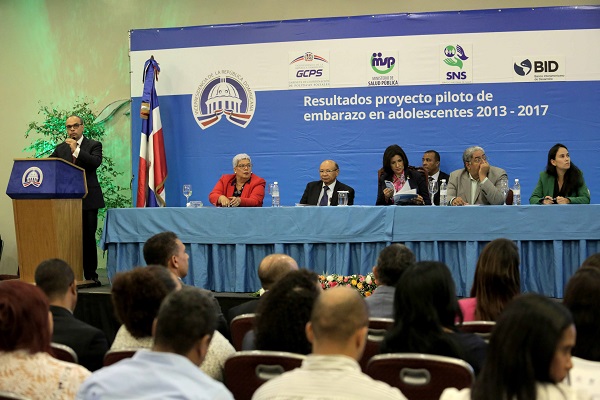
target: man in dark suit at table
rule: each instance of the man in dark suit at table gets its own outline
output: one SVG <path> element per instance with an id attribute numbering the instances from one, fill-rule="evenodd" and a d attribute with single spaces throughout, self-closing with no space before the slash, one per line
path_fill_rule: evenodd
<path id="1" fill-rule="evenodd" d="M 97 259 L 96 236 L 99 209 L 105 207 L 102 191 L 97 176 L 96 171 L 102 162 L 102 144 L 97 141 L 83 137 L 84 125 L 83 121 L 79 116 L 71 115 L 66 120 L 67 139 L 56 147 L 50 157 L 60 158 L 72 163 L 84 169 L 87 183 L 88 194 L 82 201 L 82 230 L 83 252 L 83 266 L 85 279 L 92 281 L 94 286 L 101 286 L 96 270 L 98 263 Z"/>
<path id="2" fill-rule="evenodd" d="M 264 293 L 271 289 L 280 279 L 288 273 L 294 270 L 298 270 L 298 266 L 295 260 L 291 257 L 285 254 L 270 254 L 264 258 L 259 265 L 258 270 L 258 274 Z M 228 322 L 230 323 L 237 316 L 250 313 L 255 313 L 259 303 L 259 299 L 255 298 L 230 309 L 228 312 Z"/>
<path id="3" fill-rule="evenodd" d="M 147 265 L 160 265 L 165 267 L 169 270 L 180 280 L 188 275 L 189 267 L 189 256 L 186 251 L 185 246 L 174 232 L 166 231 L 157 234 L 148 239 L 145 243 L 143 249 L 143 255 Z M 217 318 L 217 330 L 227 338 L 229 338 L 229 330 L 227 322 L 223 314 L 219 303 L 212 292 L 208 290 L 201 289 L 210 299 L 214 307 Z"/>
<path id="4" fill-rule="evenodd" d="M 336 180 L 339 173 L 339 167 L 337 163 L 332 160 L 326 160 L 321 163 L 319 171 L 321 180 L 308 183 L 299 204 L 317 205 L 322 206 L 338 206 L 338 191 L 348 191 L 348 205 L 353 205 L 355 193 L 353 188 Z"/>
<path id="5" fill-rule="evenodd" d="M 449 200 L 449 205 L 458 206 L 473 204 L 490 205 L 502 205 L 504 201 L 504 197 L 501 190 L 501 182 L 508 179 L 506 171 L 500 168 L 492 166 L 488 163 L 484 149 L 478 146 L 473 146 L 466 149 L 463 154 L 464 168 L 452 172 L 450 175 L 447 195 Z"/>
<path id="6" fill-rule="evenodd" d="M 442 179 L 445 179 L 447 184 L 449 181 L 449 175 L 445 173 L 440 170 L 440 156 L 438 152 L 434 150 L 428 150 L 423 154 L 422 161 L 422 167 L 426 172 L 428 176 L 428 181 L 436 181 L 438 185 L 438 190 L 434 196 L 433 202 L 435 205 L 439 205 L 440 199 L 440 192 L 439 190 Z"/>
<path id="7" fill-rule="evenodd" d="M 39 264 L 35 272 L 35 283 L 48 297 L 54 325 L 52 337 L 52 341 L 68 346 L 74 350 L 78 357 L 79 364 L 92 371 L 102 368 L 104 355 L 109 350 L 107 338 L 102 331 L 74 317 L 73 312 L 77 303 L 77 288 L 74 274 L 70 266 L 64 261 L 60 259 L 48 259 Z"/>

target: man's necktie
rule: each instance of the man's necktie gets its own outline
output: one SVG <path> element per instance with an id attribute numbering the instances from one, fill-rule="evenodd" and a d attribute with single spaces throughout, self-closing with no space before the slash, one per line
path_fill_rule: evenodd
<path id="1" fill-rule="evenodd" d="M 327 191 L 328 193 L 329 187 L 325 185 L 324 184 L 323 189 L 324 193 L 320 201 L 319 206 L 327 206 L 328 204 L 328 196 Z"/>

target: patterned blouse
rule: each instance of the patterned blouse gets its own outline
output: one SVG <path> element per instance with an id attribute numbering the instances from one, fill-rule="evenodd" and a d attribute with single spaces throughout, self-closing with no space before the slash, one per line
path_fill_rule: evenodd
<path id="1" fill-rule="evenodd" d="M 228 357 L 235 353 L 235 350 L 229 341 L 219 332 L 215 330 L 208 348 L 206 356 L 200 367 L 203 372 L 214 379 L 223 382 L 223 371 L 225 363 Z M 139 339 L 132 336 L 123 324 L 119 329 L 110 350 L 122 350 L 136 348 L 145 348 L 149 349 L 153 346 L 153 341 L 152 337 L 141 338 Z"/>
<path id="2" fill-rule="evenodd" d="M 50 400 L 75 399 L 79 387 L 86 378 L 91 375 L 90 371 L 79 365 L 58 360 L 47 353 L 41 352 L 33 354 L 23 350 L 8 352 L 0 352 L 0 391 L 7 391 L 34 400 L 39 399 Z"/>

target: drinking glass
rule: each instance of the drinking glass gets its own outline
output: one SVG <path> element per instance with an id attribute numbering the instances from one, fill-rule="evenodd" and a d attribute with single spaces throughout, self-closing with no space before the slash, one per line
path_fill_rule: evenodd
<path id="1" fill-rule="evenodd" d="M 500 182 L 500 190 L 503 196 L 504 205 L 506 205 L 506 199 L 509 189 L 508 184 L 508 180 L 506 179 L 502 179 Z"/>
<path id="2" fill-rule="evenodd" d="M 438 191 L 438 184 L 437 180 L 436 180 L 432 179 L 434 180 L 429 180 L 428 184 L 428 188 L 430 196 L 431 204 L 433 206 L 435 206 L 434 200 L 434 196 Z"/>
<path id="3" fill-rule="evenodd" d="M 190 184 L 184 184 L 183 187 L 183 194 L 186 198 L 186 207 L 189 206 L 189 198 L 192 194 L 192 185 Z"/>

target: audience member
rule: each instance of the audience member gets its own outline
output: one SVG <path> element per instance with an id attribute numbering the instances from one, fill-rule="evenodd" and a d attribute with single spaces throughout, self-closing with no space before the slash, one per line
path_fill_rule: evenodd
<path id="1" fill-rule="evenodd" d="M 585 259 L 581 266 L 581 268 L 586 267 L 591 267 L 600 269 L 600 253 L 595 253 Z"/>
<path id="2" fill-rule="evenodd" d="M 373 267 L 373 273 L 377 287 L 370 297 L 365 299 L 369 312 L 370 318 L 394 318 L 393 312 L 395 287 L 405 269 L 414 264 L 416 260 L 412 251 L 402 244 L 395 243 L 385 248 L 381 251 L 377 260 L 377 265 Z"/>
<path id="3" fill-rule="evenodd" d="M 289 272 L 294 270 L 298 270 L 298 266 L 295 260 L 291 257 L 285 254 L 272 254 L 263 258 L 258 268 L 258 274 L 263 290 L 263 294 L 270 290 L 273 285 Z M 253 299 L 232 308 L 228 311 L 228 318 L 229 324 L 236 317 L 243 314 L 255 313 L 257 307 L 260 299 Z"/>
<path id="4" fill-rule="evenodd" d="M 428 150 L 423 154 L 422 161 L 422 167 L 426 172 L 428 177 L 428 181 L 432 181 L 432 180 L 437 182 L 438 191 L 434 194 L 434 199 L 431 199 L 433 204 L 438 205 L 440 204 L 440 190 L 441 180 L 445 179 L 447 184 L 449 181 L 449 176 L 447 173 L 440 171 L 440 155 L 437 151 L 433 150 Z"/>
<path id="5" fill-rule="evenodd" d="M 143 250 L 144 259 L 147 265 L 160 265 L 166 267 L 172 272 L 181 280 L 188 275 L 189 265 L 189 255 L 186 253 L 185 246 L 174 232 L 165 231 L 157 234 L 148 239 L 144 245 Z M 205 293 L 211 300 L 217 317 L 217 330 L 222 333 L 224 337 L 229 337 L 229 330 L 227 322 L 223 314 L 219 303 L 211 291 L 206 290 Z"/>
<path id="6" fill-rule="evenodd" d="M 459 206 L 471 204 L 494 205 L 502 205 L 505 199 L 501 189 L 501 182 L 508 179 L 506 172 L 503 169 L 489 165 L 483 148 L 478 146 L 474 146 L 466 149 L 463 154 L 463 158 L 464 168 L 452 172 L 449 177 L 448 194 L 449 204 L 455 206 Z"/>
<path id="7" fill-rule="evenodd" d="M 309 321 L 315 300 L 320 295 L 321 289 L 318 282 L 318 277 L 314 272 L 304 269 L 290 272 L 277 282 L 260 302 L 256 315 L 254 332 L 250 332 L 244 339 L 243 350 L 250 349 L 291 352 L 301 354 L 308 354 L 311 350 L 311 346 L 304 333 L 305 325 Z M 253 347 L 252 338 L 255 338 Z"/>
<path id="8" fill-rule="evenodd" d="M 304 204 L 324 206 L 338 206 L 338 191 L 348 191 L 348 205 L 354 205 L 355 192 L 353 188 L 337 180 L 339 173 L 339 166 L 334 160 L 326 160 L 321 163 L 319 171 L 321 180 L 308 183 L 299 204 Z"/>
<path id="9" fill-rule="evenodd" d="M 573 355 L 579 358 L 597 362 L 600 362 L 600 268 L 594 267 L 580 267 L 569 281 L 566 287 L 564 297 L 564 305 L 571 311 L 577 331 L 577 342 L 573 350 Z"/>
<path id="10" fill-rule="evenodd" d="M 557 143 L 549 150 L 546 170 L 541 173 L 537 184 L 529 200 L 531 204 L 542 204 L 546 205 L 555 204 L 590 204 L 590 193 L 585 183 L 582 171 L 571 162 L 570 156 L 567 148 L 563 144 Z"/>
<path id="11" fill-rule="evenodd" d="M 312 344 L 312 352 L 303 363 L 301 367 L 283 374 L 263 384 L 254 394 L 253 400 L 302 399 L 349 399 L 347 400 L 368 398 L 379 399 L 405 399 L 401 392 L 385 383 L 374 380 L 363 373 L 357 361 L 361 358 L 365 345 L 368 329 L 368 311 L 363 299 L 353 288 L 338 287 L 327 290 L 318 297 L 305 329 L 307 338 Z"/>
<path id="12" fill-rule="evenodd" d="M 440 400 L 499 400 L 514 399 L 533 400 L 576 399 L 575 395 L 570 388 L 560 382 L 566 377 L 571 366 L 571 350 L 575 344 L 576 334 L 571 315 L 563 305 L 555 301 L 536 294 L 527 294 L 517 297 L 509 303 L 499 318 L 490 340 L 488 354 L 482 370 L 472 388 L 459 391 L 455 388 L 445 389 Z"/>
<path id="13" fill-rule="evenodd" d="M 518 249 L 513 241 L 506 239 L 496 239 L 486 245 L 481 253 L 477 262 L 474 279 L 469 298 L 458 300 L 463 314 L 464 321 L 480 320 L 485 321 L 495 321 L 509 301 L 520 293 L 520 280 L 519 265 L 520 261 Z"/>
<path id="14" fill-rule="evenodd" d="M 52 337 L 52 342 L 63 344 L 74 350 L 77 355 L 79 363 L 91 371 L 95 371 L 103 366 L 103 358 L 108 349 L 108 342 L 104 332 L 74 317 L 73 313 L 77 303 L 78 295 L 75 277 L 71 267 L 64 261 L 60 259 L 48 259 L 39 264 L 35 272 L 35 284 L 48 296 L 54 327 Z"/>
<path id="15" fill-rule="evenodd" d="M 379 171 L 377 196 L 376 205 L 390 205 L 395 204 L 394 194 L 402 190 L 408 189 L 416 191 L 417 196 L 408 202 L 401 201 L 396 204 L 401 205 L 414 204 L 419 205 L 430 204 L 429 194 L 426 180 L 424 174 L 417 170 L 409 168 L 409 161 L 407 156 L 403 149 L 395 144 L 387 147 L 383 154 L 382 167 Z M 404 187 L 408 184 L 408 188 Z"/>
<path id="16" fill-rule="evenodd" d="M 206 356 L 212 334 L 215 333 L 216 320 L 210 299 L 200 289 L 187 287 L 169 295 L 160 307 L 153 329 L 155 340 L 151 350 L 140 350 L 130 359 L 126 359 L 98 371 L 85 381 L 78 394 L 78 399 L 97 399 L 154 398 L 158 399 L 175 398 L 198 399 L 234 399 L 222 383 L 215 381 L 202 372 L 198 367 Z"/>
<path id="17" fill-rule="evenodd" d="M 152 336 L 152 325 L 163 299 L 170 293 L 181 288 L 181 283 L 173 274 L 161 266 L 149 266 L 147 267 L 139 267 L 127 272 L 118 274 L 113 281 L 112 296 L 114 307 L 117 317 L 123 324 L 117 333 L 111 349 L 116 350 L 122 350 L 136 348 L 146 349 L 151 347 L 155 341 Z M 205 358 L 200 367 L 206 374 L 217 380 L 222 380 L 225 361 L 235 351 L 229 341 L 217 331 L 213 335 Z"/>
<path id="18" fill-rule="evenodd" d="M 30 284 L 18 280 L 0 281 L 0 391 L 7 391 L 32 400 L 59 399 L 73 399 L 81 384 L 91 373 L 80 365 L 61 361 L 49 355 L 52 331 L 52 320 L 47 299 L 42 290 Z"/>
<path id="19" fill-rule="evenodd" d="M 395 323 L 384 339 L 380 353 L 422 353 L 460 358 L 466 361 L 473 367 L 474 371 L 478 373 L 485 358 L 487 344 L 479 337 L 473 334 L 456 331 L 455 322 L 457 314 L 462 323 L 462 315 L 456 297 L 455 285 L 450 272 L 446 265 L 440 262 L 427 261 L 417 263 L 403 273 L 396 288 L 395 297 Z"/>
<path id="20" fill-rule="evenodd" d="M 218 207 L 262 207 L 265 191 L 266 181 L 257 175 L 252 173 L 252 164 L 250 156 L 244 153 L 235 155 L 232 161 L 234 174 L 223 174 L 209 195 L 209 202 Z"/>

